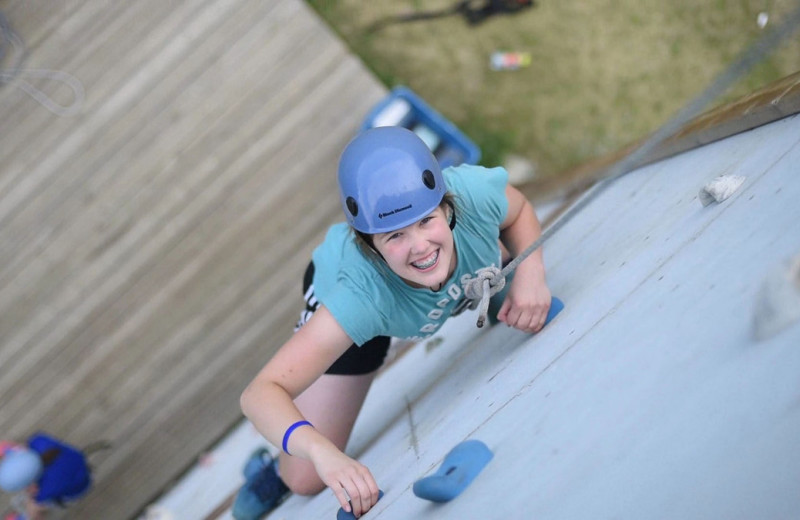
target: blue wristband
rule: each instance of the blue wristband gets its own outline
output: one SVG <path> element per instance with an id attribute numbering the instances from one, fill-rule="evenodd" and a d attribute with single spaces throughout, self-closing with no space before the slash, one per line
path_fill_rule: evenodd
<path id="1" fill-rule="evenodd" d="M 306 425 L 314 427 L 309 421 L 303 420 L 295 423 L 290 426 L 286 431 L 283 438 L 282 446 L 283 450 L 286 454 L 291 455 L 288 450 L 288 441 L 290 436 L 296 428 Z"/>

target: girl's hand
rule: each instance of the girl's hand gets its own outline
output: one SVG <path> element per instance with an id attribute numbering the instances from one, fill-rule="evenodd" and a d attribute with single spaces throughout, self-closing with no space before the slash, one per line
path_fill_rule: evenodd
<path id="1" fill-rule="evenodd" d="M 529 333 L 538 332 L 544 325 L 551 302 L 551 294 L 545 280 L 545 272 L 541 247 L 517 265 L 511 286 L 498 314 L 497 318 L 508 325 Z M 521 192 L 509 184 L 506 188 L 506 196 L 509 205 L 506 218 L 500 227 L 501 233 L 501 242 L 505 246 L 504 257 L 506 252 L 510 256 L 519 254 L 536 241 L 541 235 L 541 226 L 531 205 Z"/>
<path id="2" fill-rule="evenodd" d="M 528 274 L 518 270 L 515 274 L 507 295 L 498 314 L 498 320 L 527 333 L 535 333 L 543 328 L 551 302 L 551 294 L 543 275 Z"/>
<path id="3" fill-rule="evenodd" d="M 357 461 L 349 457 L 333 446 L 312 459 L 316 470 L 321 479 L 334 493 L 344 511 L 351 512 L 351 503 L 353 514 L 358 517 L 370 510 L 378 501 L 379 491 L 377 484 L 368 468 Z"/>

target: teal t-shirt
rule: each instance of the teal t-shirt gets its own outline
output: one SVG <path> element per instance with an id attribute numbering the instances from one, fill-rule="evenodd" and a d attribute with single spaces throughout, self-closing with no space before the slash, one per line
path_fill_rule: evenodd
<path id="1" fill-rule="evenodd" d="M 485 168 L 469 164 L 443 170 L 443 174 L 449 192 L 455 195 L 457 222 L 453 231 L 457 257 L 457 268 L 440 291 L 411 287 L 385 265 L 365 257 L 356 244 L 349 226 L 345 223 L 334 224 L 329 230 L 322 244 L 315 249 L 312 256 L 315 267 L 313 283 L 315 295 L 320 302 L 325 305 L 342 328 L 358 346 L 377 336 L 422 339 L 435 333 L 449 316 L 463 295 L 463 285 L 481 268 L 500 265 L 499 226 L 505 219 L 509 207 L 504 193 L 509 174 L 502 168 Z"/>

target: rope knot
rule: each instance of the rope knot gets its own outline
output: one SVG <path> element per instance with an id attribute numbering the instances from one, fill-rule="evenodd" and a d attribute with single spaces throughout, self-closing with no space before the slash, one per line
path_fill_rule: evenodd
<path id="1" fill-rule="evenodd" d="M 471 309 L 479 308 L 479 314 L 477 326 L 482 327 L 485 321 L 488 311 L 489 299 L 504 288 L 506 280 L 501 269 L 493 266 L 489 266 L 481 269 L 476 272 L 476 276 L 465 283 L 464 288 L 464 295 L 473 302 L 469 305 Z"/>
<path id="2" fill-rule="evenodd" d="M 481 269 L 476 272 L 476 276 L 467 281 L 464 287 L 465 296 L 473 301 L 483 299 L 485 290 L 484 287 L 484 281 L 488 281 L 489 298 L 504 288 L 506 281 L 501 269 L 493 266 L 489 266 Z"/>

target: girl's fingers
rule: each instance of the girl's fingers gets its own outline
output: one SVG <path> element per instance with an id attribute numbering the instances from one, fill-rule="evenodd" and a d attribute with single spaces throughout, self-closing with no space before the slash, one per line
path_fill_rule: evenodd
<path id="1" fill-rule="evenodd" d="M 534 319 L 531 324 L 531 332 L 535 333 L 540 331 L 543 327 L 544 323 L 544 320 L 540 319 Z"/>
<path id="2" fill-rule="evenodd" d="M 507 316 L 510 306 L 508 299 L 503 301 L 503 302 L 499 311 L 497 315 L 497 319 L 502 322 L 507 323 Z"/>
<path id="3" fill-rule="evenodd" d="M 509 299 L 505 299 L 497 316 L 498 320 L 505 323 L 509 326 L 513 327 L 528 333 L 535 333 L 540 331 L 544 327 L 549 309 L 549 302 L 527 306 L 517 306 L 511 303 Z"/>
<path id="4" fill-rule="evenodd" d="M 378 495 L 377 486 L 371 478 L 371 475 L 363 476 L 359 474 L 342 479 L 337 487 L 334 491 L 344 511 L 351 512 L 358 517 L 367 512 L 377 501 Z"/>
<path id="5" fill-rule="evenodd" d="M 546 318 L 546 313 L 540 313 L 535 314 L 531 323 L 531 327 L 533 332 L 539 332 L 543 328 Z"/>
<path id="6" fill-rule="evenodd" d="M 358 517 L 363 513 L 363 508 L 361 495 L 357 485 L 352 479 L 347 484 L 346 488 L 347 492 L 350 497 L 350 503 L 352 507 L 352 511 L 355 516 Z"/>
<path id="7" fill-rule="evenodd" d="M 357 490 L 358 498 L 357 500 L 358 506 L 351 495 L 351 499 L 354 509 L 354 514 L 359 515 L 367 512 L 377 502 L 378 496 L 378 490 L 377 485 L 372 478 L 371 474 L 366 474 L 368 475 L 361 476 L 353 481 L 353 485 Z"/>
<path id="8" fill-rule="evenodd" d="M 373 477 L 370 481 L 370 487 L 372 502 L 373 507 L 377 503 L 380 497 L 380 490 Z"/>
<path id="9" fill-rule="evenodd" d="M 346 491 L 341 484 L 339 486 L 331 487 L 331 488 L 340 504 L 340 505 L 345 512 L 351 512 L 351 508 Z"/>
<path id="10" fill-rule="evenodd" d="M 516 308 L 512 307 L 507 314 L 507 324 L 513 327 L 518 328 L 524 328 L 520 322 L 522 315 L 520 311 Z"/>

